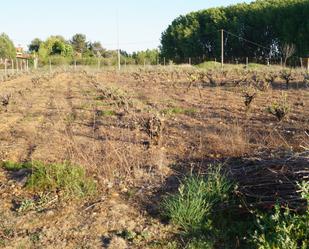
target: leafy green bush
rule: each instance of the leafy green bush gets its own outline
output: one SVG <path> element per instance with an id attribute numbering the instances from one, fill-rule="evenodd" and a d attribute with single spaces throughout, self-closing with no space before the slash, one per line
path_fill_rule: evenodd
<path id="1" fill-rule="evenodd" d="M 276 204 L 273 214 L 257 212 L 256 215 L 256 226 L 257 228 L 251 238 L 253 243 L 259 249 L 281 248 L 292 249 L 304 249 L 308 248 L 309 242 L 309 206 L 304 213 L 300 214 L 294 213 L 288 208 L 283 208 Z M 301 189 L 302 197 L 306 200 L 309 205 L 309 182 L 304 182 L 298 186 Z"/>
<path id="2" fill-rule="evenodd" d="M 257 228 L 251 238 L 252 241 L 256 248 L 263 249 L 281 248 L 292 249 L 306 249 L 309 244 L 309 217 L 308 213 L 303 215 L 299 215 L 291 212 L 289 208 L 282 209 L 279 205 L 275 205 L 275 209 L 273 214 L 263 213 L 258 212 L 256 215 L 256 224 Z"/>

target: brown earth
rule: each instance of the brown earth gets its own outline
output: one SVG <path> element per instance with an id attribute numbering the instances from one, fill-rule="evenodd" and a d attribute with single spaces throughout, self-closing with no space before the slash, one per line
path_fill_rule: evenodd
<path id="1" fill-rule="evenodd" d="M 204 84 L 194 84 L 188 88 L 189 84 L 184 77 L 172 83 L 159 73 L 153 72 L 129 72 L 117 73 L 109 71 L 93 74 L 83 71 L 71 72 L 57 71 L 51 75 L 43 76 L 45 74 L 28 75 L 0 84 L 0 97 L 10 96 L 8 105 L 3 104 L 0 113 L 0 160 L 17 162 L 40 161 L 48 163 L 68 161 L 86 168 L 89 175 L 95 178 L 100 189 L 100 195 L 91 200 L 66 202 L 57 201 L 41 212 L 18 213 L 14 208 L 14 200 L 32 196 L 3 169 L 0 168 L 0 246 L 7 248 L 151 248 L 162 248 L 166 241 L 173 236 L 173 228 L 159 220 L 158 215 L 159 194 L 173 188 L 177 183 L 175 176 L 180 176 L 188 172 L 202 169 L 206 163 L 233 157 L 248 157 L 263 154 L 273 155 L 282 150 L 301 151 L 309 130 L 309 90 L 300 86 L 298 81 L 292 82 L 290 90 L 285 89 L 283 83 L 279 81 L 269 91 L 259 92 L 252 105 L 250 111 L 246 111 L 240 88 L 227 85 L 215 88 Z M 289 104 L 291 108 L 288 118 L 280 122 L 265 110 L 273 102 L 282 98 L 282 92 L 287 93 Z M 117 235 L 122 231 L 131 231 L 135 233 L 134 239 L 124 239 Z"/>

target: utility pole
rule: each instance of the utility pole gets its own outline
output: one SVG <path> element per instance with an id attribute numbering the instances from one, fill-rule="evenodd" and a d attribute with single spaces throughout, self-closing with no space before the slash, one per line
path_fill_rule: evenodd
<path id="1" fill-rule="evenodd" d="M 225 30 L 221 29 L 221 66 L 223 69 L 224 61 L 224 31 Z"/>
<path id="2" fill-rule="evenodd" d="M 120 59 L 121 61 L 120 51 L 119 36 L 119 12 L 117 9 L 117 44 L 118 50 L 117 48 L 118 52 L 117 50 L 118 56 L 118 69 L 120 72 L 121 68 L 121 63 Z"/>
<path id="3" fill-rule="evenodd" d="M 120 62 L 121 58 L 120 54 L 120 50 L 118 47 L 118 69 L 120 72 L 121 68 L 121 60 Z"/>

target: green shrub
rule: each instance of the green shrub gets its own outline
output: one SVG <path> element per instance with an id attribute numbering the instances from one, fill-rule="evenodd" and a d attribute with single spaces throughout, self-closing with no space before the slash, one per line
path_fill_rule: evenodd
<path id="1" fill-rule="evenodd" d="M 54 55 L 56 56 L 50 56 L 49 59 L 52 65 L 68 65 L 72 59 L 70 57 L 66 57 L 58 55 Z M 49 61 L 48 62 L 49 64 Z"/>
<path id="2" fill-rule="evenodd" d="M 199 68 L 204 69 L 214 69 L 219 68 L 221 67 L 221 63 L 213 61 L 207 61 L 202 63 L 196 66 Z"/>
<path id="3" fill-rule="evenodd" d="M 232 186 L 226 178 L 225 176 L 220 173 L 221 167 L 220 165 L 216 166 L 211 166 L 208 176 L 206 178 L 190 176 L 184 179 L 178 190 L 177 194 L 169 196 L 164 200 L 163 207 L 167 215 L 176 226 L 177 224 L 180 228 L 189 233 L 196 233 L 208 226 L 211 227 L 211 224 L 208 219 L 212 209 L 218 203 L 226 201 L 229 197 L 228 193 L 230 192 Z"/>
<path id="4" fill-rule="evenodd" d="M 37 192 L 45 191 L 49 192 L 56 191 L 61 191 L 68 197 L 79 197 L 79 198 L 94 194 L 96 190 L 96 185 L 94 181 L 87 176 L 84 168 L 67 163 L 44 164 L 40 162 L 22 163 L 5 162 L 1 165 L 7 170 L 16 171 L 22 169 L 31 169 L 31 173 L 28 178 L 25 186 L 30 189 Z"/>
<path id="5" fill-rule="evenodd" d="M 289 113 L 291 109 L 289 105 L 287 100 L 287 96 L 286 94 L 282 94 L 281 100 L 277 102 L 273 102 L 268 108 L 267 111 L 271 114 L 276 117 L 278 121 L 282 121 Z"/>
<path id="6" fill-rule="evenodd" d="M 273 214 L 266 213 L 262 213 L 258 212 L 256 215 L 256 224 L 257 228 L 254 233 L 251 237 L 253 244 L 259 249 L 274 249 L 278 248 L 293 249 L 306 249 L 309 244 L 309 217 L 308 213 L 301 215 L 290 212 L 292 211 L 288 208 L 282 209 L 279 205 L 275 205 L 275 209 Z"/>
<path id="7" fill-rule="evenodd" d="M 251 237 L 253 244 L 259 249 L 281 248 L 292 249 L 304 249 L 308 248 L 309 242 L 309 207 L 307 206 L 307 209 L 304 213 L 300 214 L 293 212 L 288 208 L 283 208 L 278 205 L 276 205 L 272 214 L 257 212 L 256 215 L 256 226 L 257 228 L 254 233 Z M 302 197 L 307 201 L 307 205 L 309 204 L 309 182 L 304 182 L 298 185 L 299 189 L 300 187 Z"/>
<path id="8" fill-rule="evenodd" d="M 207 189 L 207 184 L 203 179 L 196 177 L 190 177 L 185 179 L 183 183 L 180 186 L 176 195 L 171 196 L 164 201 L 164 207 L 166 211 L 166 215 L 170 218 L 173 223 L 179 226 L 186 231 L 194 230 L 195 229 L 199 229 L 206 215 L 208 215 L 210 211 L 210 204 L 206 202 L 205 197 L 205 193 Z"/>
<path id="9" fill-rule="evenodd" d="M 166 197 L 163 202 L 164 215 L 170 218 L 171 222 L 180 228 L 180 248 L 202 249 L 213 248 L 237 248 L 260 249 L 303 249 L 308 248 L 309 242 L 309 209 L 307 208 L 306 212 L 301 214 L 293 212 L 287 208 L 281 208 L 278 204 L 272 212 L 251 211 L 247 215 L 237 211 L 237 207 L 241 202 L 233 196 L 233 185 L 221 171 L 221 166 L 215 167 L 211 166 L 207 177 L 202 177 L 190 176 L 185 178 L 181 184 L 176 194 Z M 298 186 L 302 191 L 302 197 L 309 201 L 309 183 L 304 183 Z"/>
<path id="10" fill-rule="evenodd" d="M 98 65 L 98 60 L 100 60 L 101 63 L 101 59 L 96 58 L 98 57 L 82 57 L 84 58 L 80 58 L 76 59 L 76 64 L 79 65 Z M 75 62 L 74 61 L 73 59 L 71 63 L 73 66 Z"/>

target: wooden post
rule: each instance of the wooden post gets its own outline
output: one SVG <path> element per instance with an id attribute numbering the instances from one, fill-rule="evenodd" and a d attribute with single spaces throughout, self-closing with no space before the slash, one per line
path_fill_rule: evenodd
<path id="1" fill-rule="evenodd" d="M 52 72 L 51 59 L 49 57 L 49 68 L 50 74 Z"/>
<path id="2" fill-rule="evenodd" d="M 191 65 L 191 56 L 189 59 L 189 65 Z"/>
<path id="3" fill-rule="evenodd" d="M 166 58 L 164 56 L 164 67 L 166 64 Z"/>
<path id="4" fill-rule="evenodd" d="M 100 69 L 100 63 L 101 65 L 100 57 L 98 57 L 98 72 Z"/>
<path id="5" fill-rule="evenodd" d="M 35 57 L 33 62 L 34 64 L 34 69 L 37 69 L 38 65 L 38 59 L 39 58 Z"/>
<path id="6" fill-rule="evenodd" d="M 7 76 L 7 59 L 4 60 L 5 72 L 5 79 Z"/>
<path id="7" fill-rule="evenodd" d="M 74 62 L 74 70 L 76 71 L 77 64 L 76 59 L 75 57 Z"/>
<path id="8" fill-rule="evenodd" d="M 18 60 L 16 57 L 16 71 L 18 74 L 19 69 Z"/>
<path id="9" fill-rule="evenodd" d="M 283 66 L 283 58 L 281 56 L 280 60 L 280 64 L 282 68 Z"/>
<path id="10" fill-rule="evenodd" d="M 246 68 L 248 68 L 249 60 L 247 56 L 246 59 Z"/>
<path id="11" fill-rule="evenodd" d="M 223 69 L 224 61 L 224 31 L 225 30 L 221 29 L 221 66 Z"/>
<path id="12" fill-rule="evenodd" d="M 14 74 L 14 61 L 15 60 L 11 59 L 11 64 L 12 74 Z"/>
<path id="13" fill-rule="evenodd" d="M 301 57 L 300 58 L 300 65 L 302 69 L 303 67 L 303 61 Z"/>

